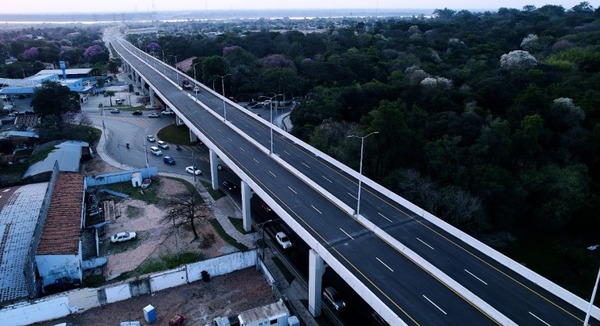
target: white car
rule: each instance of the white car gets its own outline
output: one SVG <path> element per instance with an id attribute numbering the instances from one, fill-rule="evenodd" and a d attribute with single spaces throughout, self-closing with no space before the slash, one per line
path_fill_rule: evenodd
<path id="1" fill-rule="evenodd" d="M 136 232 L 119 232 L 111 237 L 111 243 L 115 243 L 124 242 L 135 239 L 137 235 Z"/>
<path id="2" fill-rule="evenodd" d="M 196 175 L 201 175 L 201 170 L 198 168 L 194 166 L 187 166 L 185 169 L 188 173 Z"/>
<path id="3" fill-rule="evenodd" d="M 165 110 L 161 111 L 161 114 L 164 115 L 174 115 L 175 113 L 174 111 L 168 110 Z"/>
<path id="4" fill-rule="evenodd" d="M 282 247 L 284 249 L 290 248 L 292 245 L 292 243 L 284 232 L 279 232 L 277 233 L 276 234 L 276 240 Z"/>
<path id="5" fill-rule="evenodd" d="M 156 140 L 156 138 L 152 135 L 147 135 L 146 138 L 147 141 L 150 142 L 155 142 Z"/>
<path id="6" fill-rule="evenodd" d="M 150 152 L 155 155 L 157 156 L 161 156 L 163 154 L 161 150 L 156 146 L 152 146 L 151 148 L 150 146 Z"/>
<path id="7" fill-rule="evenodd" d="M 159 140 L 157 143 L 158 147 L 159 147 L 163 149 L 167 149 L 169 148 L 169 144 L 163 141 Z"/>

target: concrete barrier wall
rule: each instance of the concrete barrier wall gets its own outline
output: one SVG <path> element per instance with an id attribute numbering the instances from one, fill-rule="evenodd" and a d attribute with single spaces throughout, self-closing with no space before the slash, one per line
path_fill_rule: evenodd
<path id="1" fill-rule="evenodd" d="M 101 297 L 106 298 L 106 304 L 117 302 L 131 298 L 133 293 L 144 294 L 145 282 L 149 282 L 152 292 L 200 280 L 201 276 L 201 271 L 205 270 L 209 272 L 212 277 L 222 275 L 256 265 L 257 257 L 257 249 L 249 251 L 232 253 L 228 255 L 186 265 L 173 270 L 166 271 L 148 276 L 141 280 L 133 280 L 129 283 L 114 284 L 101 288 L 86 288 L 73 290 L 50 296 L 30 302 L 23 302 L 7 306 L 0 310 L 0 325 L 11 325 L 20 326 L 64 317 L 72 313 L 81 313 L 88 309 L 101 306 Z"/>
<path id="2" fill-rule="evenodd" d="M 126 284 L 121 284 L 110 287 L 104 289 L 104 291 L 106 295 L 106 302 L 108 303 L 112 303 L 124 300 L 131 298 L 131 294 L 128 283 L 124 283 Z"/>
<path id="3" fill-rule="evenodd" d="M 131 175 L 136 172 L 140 172 L 143 178 L 149 178 L 158 175 L 158 171 L 156 167 L 151 167 L 147 168 L 124 171 L 114 173 L 104 174 L 93 176 L 88 176 L 84 179 L 88 187 L 98 186 L 117 183 L 131 181 Z"/>
<path id="4" fill-rule="evenodd" d="M 179 286 L 187 283 L 187 279 L 185 266 L 176 269 L 163 272 L 156 274 L 150 275 L 150 286 L 151 292 L 157 292 L 164 289 Z"/>
<path id="5" fill-rule="evenodd" d="M 73 312 L 69 304 L 69 298 L 65 295 L 59 295 L 55 296 L 49 297 L 37 301 L 33 304 L 27 303 L 29 302 L 10 306 L 1 310 L 0 313 L 0 325 L 28 325 L 34 323 L 63 317 L 68 315 Z"/>
<path id="6" fill-rule="evenodd" d="M 188 282 L 193 282 L 201 279 L 201 271 L 207 271 L 211 277 L 222 275 L 246 268 L 256 265 L 257 257 L 257 251 L 255 248 L 254 250 L 242 252 L 238 252 L 224 256 L 222 256 L 186 265 Z"/>

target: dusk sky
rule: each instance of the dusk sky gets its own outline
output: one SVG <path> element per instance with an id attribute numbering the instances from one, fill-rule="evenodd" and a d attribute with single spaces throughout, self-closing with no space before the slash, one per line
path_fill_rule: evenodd
<path id="1" fill-rule="evenodd" d="M 329 8 L 360 8 L 425 9 L 448 8 L 456 10 L 465 9 L 496 9 L 501 7 L 521 9 L 526 5 L 543 6 L 547 4 L 563 6 L 567 10 L 582 2 L 578 0 L 564 0 L 560 1 L 544 0 L 503 0 L 499 1 L 483 0 L 479 1 L 451 0 L 444 1 L 434 0 L 409 1 L 405 0 L 376 0 L 372 1 L 358 0 L 311 0 L 293 1 L 271 0 L 197 0 L 193 1 L 187 0 L 103 0 L 99 1 L 61 0 L 44 1 L 34 0 L 16 1 L 3 1 L 2 8 L 3 13 L 57 13 L 84 12 L 88 13 L 97 12 L 145 12 L 154 10 L 161 11 L 179 10 L 256 9 Z M 590 0 L 589 4 L 596 8 L 600 5 L 600 0 Z"/>

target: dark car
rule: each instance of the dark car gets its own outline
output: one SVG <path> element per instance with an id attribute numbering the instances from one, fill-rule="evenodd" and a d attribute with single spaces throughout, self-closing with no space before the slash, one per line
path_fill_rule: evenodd
<path id="1" fill-rule="evenodd" d="M 135 111 L 131 113 L 134 115 L 142 115 L 143 114 L 142 111 L 138 110 Z"/>
<path id="2" fill-rule="evenodd" d="M 168 164 L 169 165 L 175 165 L 176 163 L 174 159 L 170 156 L 165 156 L 163 159 L 164 163 Z"/>
<path id="3" fill-rule="evenodd" d="M 233 191 L 237 190 L 237 186 L 232 182 L 228 181 L 223 181 L 222 186 L 229 191 Z"/>

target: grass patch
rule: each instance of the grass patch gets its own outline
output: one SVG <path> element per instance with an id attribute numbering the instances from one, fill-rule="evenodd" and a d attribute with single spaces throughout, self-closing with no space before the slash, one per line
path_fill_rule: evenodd
<path id="1" fill-rule="evenodd" d="M 133 218 L 137 218 L 142 216 L 143 209 L 141 208 L 129 205 L 128 205 L 125 210 L 128 217 Z"/>
<path id="2" fill-rule="evenodd" d="M 209 193 L 214 200 L 217 200 L 225 196 L 225 195 L 220 189 L 216 190 L 212 189 L 212 184 L 208 182 L 201 180 L 200 181 L 205 188 Z"/>
<path id="3" fill-rule="evenodd" d="M 239 232 L 243 234 L 249 234 L 254 232 L 252 229 L 249 231 L 244 230 L 243 225 L 243 219 L 241 219 L 229 216 L 228 218 L 230 221 Z"/>
<path id="4" fill-rule="evenodd" d="M 42 161 L 46 159 L 50 153 L 58 149 L 54 146 L 51 146 L 33 154 L 29 157 L 29 161 L 31 164 Z"/>
<path id="5" fill-rule="evenodd" d="M 137 187 L 133 187 L 130 182 L 125 182 L 107 185 L 103 186 L 106 188 L 115 191 L 127 194 L 130 198 L 144 201 L 150 204 L 157 204 L 160 199 L 158 195 L 158 191 L 160 184 L 160 177 L 152 177 L 152 183 L 149 188 L 143 189 Z"/>
<path id="6" fill-rule="evenodd" d="M 245 251 L 249 248 L 245 245 L 240 243 L 228 234 L 225 231 L 218 221 L 218 220 L 214 219 L 210 219 L 210 223 L 217 232 L 221 238 L 231 245 L 242 251 Z"/>
<path id="7" fill-rule="evenodd" d="M 182 265 L 199 261 L 204 259 L 203 255 L 199 253 L 189 252 L 183 252 L 179 254 L 179 259 L 177 254 L 173 254 L 162 256 L 158 259 L 151 259 L 145 262 L 137 268 L 133 273 L 137 275 L 141 275 L 161 271 L 175 268 Z"/>
<path id="8" fill-rule="evenodd" d="M 198 141 L 194 142 L 189 142 L 189 128 L 184 125 L 178 126 L 174 124 L 171 124 L 158 131 L 157 135 L 159 139 L 163 140 L 169 143 L 184 145 L 194 145 L 198 143 Z"/>
<path id="9" fill-rule="evenodd" d="M 294 276 L 288 269 L 281 261 L 278 257 L 273 257 L 272 259 L 284 276 L 289 284 L 291 284 L 294 279 Z"/>

